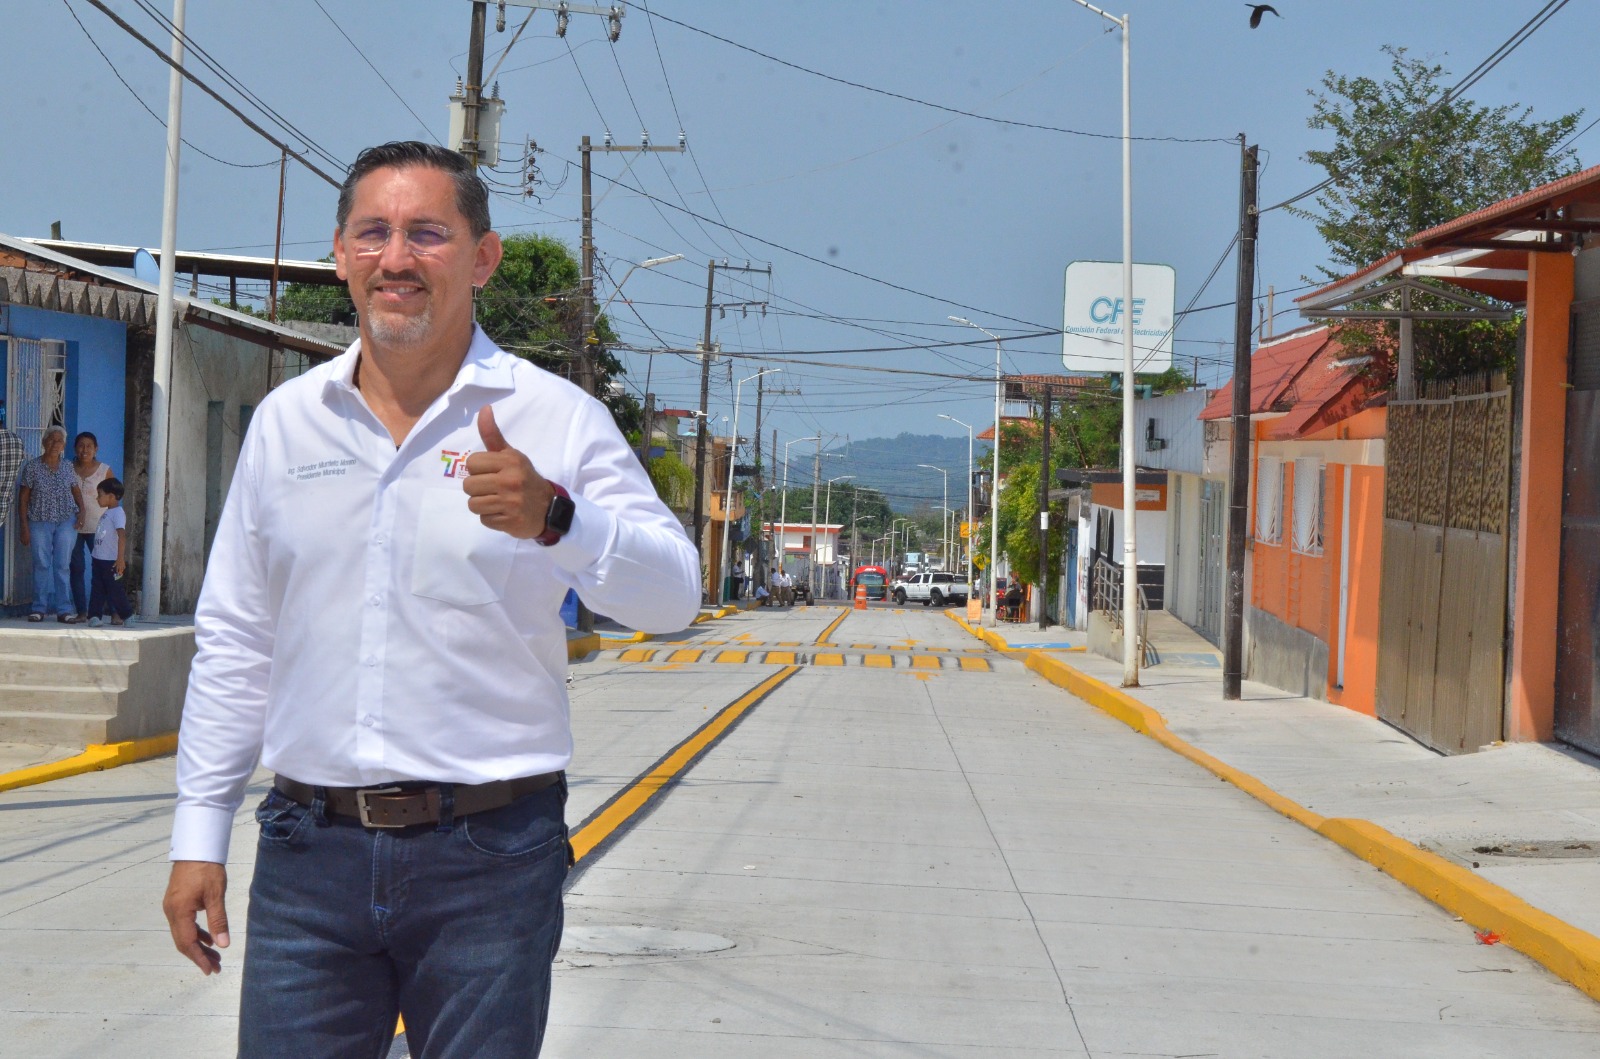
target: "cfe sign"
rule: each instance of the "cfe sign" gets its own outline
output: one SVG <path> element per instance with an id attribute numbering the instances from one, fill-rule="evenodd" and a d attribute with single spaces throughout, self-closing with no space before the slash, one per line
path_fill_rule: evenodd
<path id="1" fill-rule="evenodd" d="M 1124 301 L 1121 262 L 1077 261 L 1066 268 L 1063 333 L 1063 365 L 1068 372 L 1113 373 L 1123 370 L 1123 335 L 1126 317 L 1132 311 L 1135 372 L 1158 374 L 1171 366 L 1176 271 L 1169 265 L 1133 264 L 1133 299 L 1131 308 Z"/>

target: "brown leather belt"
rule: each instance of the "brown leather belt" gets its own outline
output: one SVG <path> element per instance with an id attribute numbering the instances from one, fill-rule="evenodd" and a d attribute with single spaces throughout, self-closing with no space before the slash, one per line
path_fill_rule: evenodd
<path id="1" fill-rule="evenodd" d="M 362 788 L 326 788 L 325 807 L 329 814 L 357 819 L 364 827 L 388 829 L 439 823 L 441 800 L 440 784 L 418 787 L 385 786 Z M 458 817 L 500 808 L 524 796 L 551 787 L 564 778 L 562 771 L 507 780 L 472 784 L 453 784 L 452 815 Z M 274 788 L 286 797 L 308 807 L 315 801 L 315 787 L 278 775 L 274 781 Z"/>

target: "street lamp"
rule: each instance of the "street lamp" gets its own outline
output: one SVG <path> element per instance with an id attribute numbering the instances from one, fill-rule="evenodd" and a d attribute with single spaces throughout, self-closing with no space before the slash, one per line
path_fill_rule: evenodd
<path id="1" fill-rule="evenodd" d="M 964 538 L 967 561 L 967 582 L 975 591 L 974 581 L 972 541 L 972 530 L 974 526 L 973 469 L 972 465 L 973 449 L 973 430 L 972 426 L 942 412 L 939 417 L 950 421 L 965 428 L 968 434 L 969 442 L 967 480 L 966 522 L 968 528 Z"/>
<path id="2" fill-rule="evenodd" d="M 738 425 L 740 393 L 743 384 L 770 373 L 781 372 L 781 367 L 761 371 L 737 382 L 733 410 L 732 433 L 728 455 L 729 465 L 727 488 L 724 498 L 723 529 L 719 554 L 722 566 L 729 566 L 728 548 L 732 506 L 731 502 L 738 441 Z M 720 602 L 725 601 L 722 594 L 725 577 L 719 577 L 715 597 Z M 669 259 L 652 259 L 658 262 Z M 757 437 L 756 442 L 758 446 L 761 440 Z"/>
<path id="3" fill-rule="evenodd" d="M 632 265 L 627 271 L 595 315 L 594 319 L 596 323 L 620 292 L 623 286 L 634 271 L 638 269 L 649 269 L 684 259 L 684 254 L 673 254 L 666 256 L 648 259 Z"/>
<path id="4" fill-rule="evenodd" d="M 783 493 L 780 509 L 780 522 L 777 535 L 779 556 L 779 572 L 786 572 L 787 547 L 786 542 L 787 525 L 786 518 L 786 511 L 788 492 L 789 448 L 792 444 L 819 441 L 821 436 L 805 437 L 784 442 L 784 458 Z"/>
<path id="5" fill-rule="evenodd" d="M 1002 395 L 1002 341 L 999 336 L 963 317 L 949 315 L 948 320 L 976 328 L 994 340 L 996 349 L 993 464 L 990 495 L 991 544 L 988 568 L 989 588 L 984 594 L 983 606 L 989 610 L 989 622 L 991 626 L 995 624 L 996 614 L 992 604 L 998 570 L 998 493 L 1000 486 L 1000 458 Z"/>
<path id="6" fill-rule="evenodd" d="M 948 472 L 944 469 L 933 465 L 919 464 L 920 468 L 938 471 L 943 477 L 943 509 L 948 513 Z M 947 570 L 949 566 L 948 545 L 948 536 L 945 527 L 944 515 L 941 519 L 942 538 L 941 545 L 941 562 Z"/>
<path id="7" fill-rule="evenodd" d="M 1132 225 L 1131 139 L 1129 15 L 1118 18 L 1083 0 L 1075 1 L 1118 27 L 1122 30 L 1122 107 L 1123 289 L 1123 345 L 1124 349 L 1122 450 L 1124 529 L 1123 560 L 1123 662 L 1124 666 L 1123 687 L 1138 686 L 1139 652 L 1137 641 L 1137 557 L 1135 532 L 1136 512 L 1136 487 L 1134 441 L 1134 383 Z"/>
<path id="8" fill-rule="evenodd" d="M 831 525 L 831 486 L 834 481 L 852 479 L 856 476 L 847 474 L 832 478 L 827 481 L 824 522 L 824 526 Z M 842 532 L 836 539 L 833 547 L 830 552 L 829 561 L 830 566 L 837 566 L 837 552 L 839 540 L 842 536 Z"/>

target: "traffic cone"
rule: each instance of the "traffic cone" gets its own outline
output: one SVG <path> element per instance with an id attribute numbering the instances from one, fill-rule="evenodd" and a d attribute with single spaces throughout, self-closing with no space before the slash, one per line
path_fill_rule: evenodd
<path id="1" fill-rule="evenodd" d="M 867 610 L 867 596 L 865 586 L 857 584 L 854 600 L 854 609 L 859 610 Z"/>

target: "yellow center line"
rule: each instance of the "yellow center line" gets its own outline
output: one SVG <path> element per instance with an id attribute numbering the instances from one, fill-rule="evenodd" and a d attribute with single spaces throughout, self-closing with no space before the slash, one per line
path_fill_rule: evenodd
<path id="1" fill-rule="evenodd" d="M 679 744 L 655 765 L 584 822 L 570 838 L 575 858 L 580 861 L 651 801 L 671 781 L 687 768 L 702 753 L 711 747 L 735 721 L 768 694 L 800 670 L 798 666 L 789 666 L 772 675 L 722 710 L 688 738 Z"/>
<path id="2" fill-rule="evenodd" d="M 830 638 L 840 625 L 851 612 L 849 609 L 845 609 L 824 629 L 815 642 L 819 645 L 830 646 Z"/>

